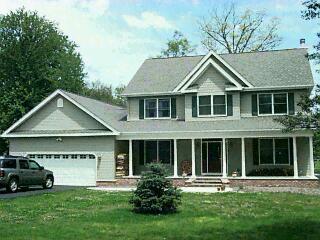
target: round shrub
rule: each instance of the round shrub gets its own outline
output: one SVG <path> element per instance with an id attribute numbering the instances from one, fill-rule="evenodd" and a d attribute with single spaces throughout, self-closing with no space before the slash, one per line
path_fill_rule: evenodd
<path id="1" fill-rule="evenodd" d="M 133 193 L 130 202 L 134 207 L 134 211 L 140 213 L 158 214 L 165 213 L 171 213 L 176 211 L 178 206 L 181 202 L 181 191 L 174 187 L 171 180 L 166 178 L 166 171 L 163 165 L 158 163 L 148 164 L 150 171 L 143 172 L 140 180 L 137 185 L 137 189 Z"/>

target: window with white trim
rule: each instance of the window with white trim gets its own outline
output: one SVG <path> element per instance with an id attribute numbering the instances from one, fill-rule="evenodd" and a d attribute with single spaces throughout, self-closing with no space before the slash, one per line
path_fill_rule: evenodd
<path id="1" fill-rule="evenodd" d="M 227 109 L 226 100 L 226 95 L 205 95 L 201 96 L 202 95 L 198 96 L 198 115 L 201 116 L 226 116 Z"/>
<path id="2" fill-rule="evenodd" d="M 60 155 L 54 155 L 54 159 L 60 159 Z"/>
<path id="3" fill-rule="evenodd" d="M 81 154 L 80 157 L 80 159 L 86 159 L 87 156 L 85 154 Z"/>
<path id="4" fill-rule="evenodd" d="M 290 163 L 290 142 L 288 138 L 268 138 L 264 139 L 259 139 L 259 164 L 262 165 L 289 165 Z"/>
<path id="5" fill-rule="evenodd" d="M 288 114 L 288 94 L 286 93 L 264 93 L 258 95 L 258 99 L 259 103 L 258 105 L 259 109 L 259 115 L 270 115 L 275 114 L 273 115 L 280 114 Z"/>
<path id="6" fill-rule="evenodd" d="M 144 99 L 145 111 L 145 118 L 170 118 L 171 110 L 171 99 L 169 98 L 154 98 L 150 99 Z"/>
<path id="7" fill-rule="evenodd" d="M 149 141 L 145 141 L 145 146 L 144 144 L 145 150 L 145 163 L 160 162 L 166 164 L 171 164 L 172 159 L 171 148 L 171 141 L 169 140 L 147 140 Z"/>
<path id="8" fill-rule="evenodd" d="M 71 159 L 77 159 L 78 155 L 76 154 L 72 154 L 71 157 Z"/>

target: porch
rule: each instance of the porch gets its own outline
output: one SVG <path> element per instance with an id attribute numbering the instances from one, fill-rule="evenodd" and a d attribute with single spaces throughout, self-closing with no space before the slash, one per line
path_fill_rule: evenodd
<path id="1" fill-rule="evenodd" d="M 294 137 L 251 137 L 229 138 L 209 138 L 175 139 L 140 139 L 116 140 L 116 155 L 123 153 L 128 154 L 128 167 L 127 178 L 138 178 L 142 172 L 146 170 L 146 164 L 153 162 L 160 162 L 165 165 L 171 177 L 176 179 L 183 178 L 215 177 L 220 178 L 245 179 L 310 179 L 314 178 L 313 145 L 311 136 L 301 137 L 292 136 Z"/>

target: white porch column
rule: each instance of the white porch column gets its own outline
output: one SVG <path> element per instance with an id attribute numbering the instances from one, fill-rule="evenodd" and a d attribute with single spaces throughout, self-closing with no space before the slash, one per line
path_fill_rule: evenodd
<path id="1" fill-rule="evenodd" d="M 310 176 L 313 177 L 314 177 L 314 165 L 313 150 L 313 137 L 309 137 L 309 159 L 310 163 L 309 161 L 310 167 Z"/>
<path id="2" fill-rule="evenodd" d="M 133 177 L 133 163 L 132 148 L 132 141 L 130 138 L 129 143 L 129 177 Z"/>
<path id="3" fill-rule="evenodd" d="M 226 140 L 224 137 L 223 139 L 222 143 L 223 141 L 222 151 L 223 155 L 222 153 L 223 163 L 223 177 L 227 177 L 227 168 L 226 153 Z"/>
<path id="4" fill-rule="evenodd" d="M 297 150 L 296 137 L 293 137 L 293 162 L 294 174 L 294 178 L 298 178 L 298 169 L 297 154 Z"/>
<path id="5" fill-rule="evenodd" d="M 196 176 L 196 171 L 195 166 L 196 162 L 195 159 L 195 139 L 191 139 L 192 143 L 192 177 L 195 178 Z"/>
<path id="6" fill-rule="evenodd" d="M 244 177 L 246 177 L 246 168 L 245 164 L 246 166 L 245 153 L 245 138 L 241 138 L 241 150 L 242 148 L 241 152 L 242 168 L 241 167 L 242 172 L 241 176 Z"/>
<path id="7" fill-rule="evenodd" d="M 174 151 L 174 177 L 178 177 L 178 167 L 177 152 L 177 139 L 174 139 L 174 145 L 173 143 Z"/>

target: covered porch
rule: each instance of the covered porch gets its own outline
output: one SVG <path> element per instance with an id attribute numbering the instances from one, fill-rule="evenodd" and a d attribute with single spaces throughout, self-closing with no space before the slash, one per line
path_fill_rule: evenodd
<path id="1" fill-rule="evenodd" d="M 160 162 L 164 164 L 172 178 L 188 178 L 207 177 L 230 178 L 252 179 L 259 178 L 286 178 L 290 179 L 309 178 L 314 178 L 314 170 L 312 136 L 292 136 L 288 137 L 276 136 L 273 137 L 269 136 L 250 136 L 246 137 L 233 137 L 195 138 L 172 138 L 116 140 L 116 155 L 123 153 L 128 155 L 128 169 L 126 177 L 131 178 L 139 177 L 143 171 L 147 169 L 146 164 L 154 162 Z"/>

